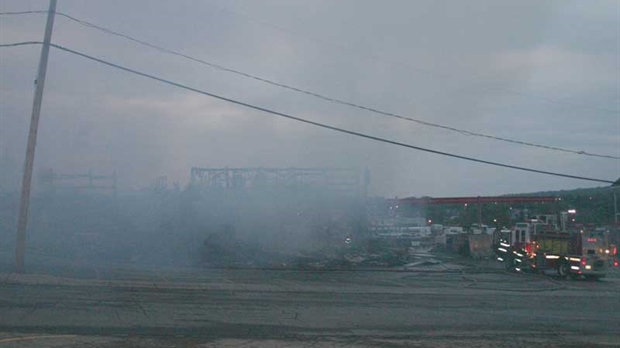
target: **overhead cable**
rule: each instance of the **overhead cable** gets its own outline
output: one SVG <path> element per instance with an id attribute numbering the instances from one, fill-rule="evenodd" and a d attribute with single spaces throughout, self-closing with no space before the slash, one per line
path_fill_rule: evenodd
<path id="1" fill-rule="evenodd" d="M 21 42 L 5 44 L 0 44 L 0 47 L 15 47 L 20 46 L 35 45 L 42 44 L 42 42 L 38 41 L 24 41 L 26 42 Z"/>
<path id="2" fill-rule="evenodd" d="M 46 10 L 33 10 L 29 11 L 20 11 L 4 12 L 0 12 L 0 15 L 15 15 L 34 14 L 47 14 L 48 11 Z"/>
<path id="3" fill-rule="evenodd" d="M 151 48 L 161 52 L 181 57 L 219 70 L 228 72 L 242 76 L 275 86 L 304 94 L 330 102 L 351 107 L 386 116 L 417 123 L 425 126 L 437 128 L 455 132 L 468 136 L 473 136 L 520 145 L 527 146 L 580 155 L 619 160 L 620 156 L 616 156 L 569 149 L 523 141 L 481 133 L 444 125 L 429 122 L 409 117 L 346 101 L 314 92 L 283 84 L 278 82 L 213 63 L 197 58 L 157 45 L 141 40 L 119 32 L 108 29 L 84 20 L 79 19 L 61 12 L 57 12 L 57 14 L 84 26 L 96 29 L 105 33 L 123 38 L 131 41 Z M 27 13 L 37 13 L 40 11 L 31 11 Z"/>
<path id="4" fill-rule="evenodd" d="M 418 71 L 436 77 L 448 80 L 454 80 L 454 76 L 426 68 L 416 67 L 399 61 L 387 60 L 377 55 L 366 52 L 361 52 L 351 47 L 340 44 L 330 42 L 300 33 L 275 24 L 251 17 L 250 15 L 240 13 L 215 5 L 211 5 L 221 11 L 237 17 L 243 18 L 247 21 L 254 22 L 264 26 L 268 26 L 285 33 L 303 38 L 317 43 L 322 45 L 331 47 L 357 55 L 365 56 L 369 59 L 379 62 L 385 63 L 389 65 L 394 65 L 411 70 Z M 517 91 L 501 87 L 492 87 L 484 85 L 478 87 L 490 91 L 495 90 L 510 94 L 516 95 L 521 97 L 534 99 L 553 104 L 562 105 L 597 110 L 604 112 L 620 114 L 620 110 L 616 110 L 604 107 L 567 102 L 565 101 L 546 97 L 535 94 Z"/>
<path id="5" fill-rule="evenodd" d="M 52 47 L 114 68 L 179 88 L 194 92 L 227 102 L 288 119 L 347 134 L 393 145 L 449 157 L 495 166 L 547 175 L 612 184 L 611 180 L 600 179 L 560 173 L 541 170 L 496 162 L 450 153 L 421 147 L 395 141 L 337 127 L 301 118 L 244 102 L 222 96 L 195 88 L 142 72 L 100 59 L 56 44 L 51 44 Z"/>
<path id="6" fill-rule="evenodd" d="M 347 101 L 291 86 L 234 69 L 229 68 L 197 58 L 157 45 L 99 26 L 87 21 L 79 19 L 63 13 L 56 13 L 59 15 L 65 17 L 82 25 L 93 28 L 106 33 L 120 37 L 165 53 L 177 56 L 220 70 L 232 73 L 272 85 L 315 97 L 326 101 L 343 105 L 367 111 L 378 114 L 408 121 L 417 123 L 425 126 L 438 128 L 459 133 L 463 135 L 474 136 L 522 145 L 575 154 L 596 157 L 616 159 L 620 159 L 620 157 L 616 156 L 592 153 L 584 151 L 567 149 L 500 137 L 438 124 L 408 117 Z"/>

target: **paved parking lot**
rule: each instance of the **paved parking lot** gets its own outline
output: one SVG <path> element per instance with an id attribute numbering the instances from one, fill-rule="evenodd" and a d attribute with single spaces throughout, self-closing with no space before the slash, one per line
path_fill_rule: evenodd
<path id="1" fill-rule="evenodd" d="M 105 278 L 70 278 L 54 276 L 1 274 L 0 329 L 3 333 L 0 340 L 3 347 L 72 346 L 119 347 L 166 346 L 224 347 L 245 344 L 252 346 L 339 346 L 346 347 L 451 346 L 457 342 L 463 346 L 526 346 L 543 343 L 547 346 L 602 347 L 616 342 L 620 334 L 620 279 L 615 274 L 602 281 L 560 280 L 540 275 L 508 274 L 488 267 L 460 272 L 299 271 L 285 270 L 208 270 L 192 269 L 168 271 L 108 270 Z"/>

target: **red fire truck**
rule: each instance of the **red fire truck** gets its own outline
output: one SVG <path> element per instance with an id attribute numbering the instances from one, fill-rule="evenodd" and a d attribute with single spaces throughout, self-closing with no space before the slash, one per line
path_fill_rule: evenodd
<path id="1" fill-rule="evenodd" d="M 610 265 L 618 266 L 618 246 L 608 244 L 604 234 L 594 229 L 560 230 L 551 224 L 534 221 L 526 223 L 518 223 L 514 229 L 501 235 L 496 249 L 498 261 L 504 262 L 506 269 L 519 271 L 526 270 L 544 273 L 555 273 L 562 278 L 569 277 L 576 278 L 582 275 L 587 278 L 596 279 L 605 277 L 607 270 Z"/>

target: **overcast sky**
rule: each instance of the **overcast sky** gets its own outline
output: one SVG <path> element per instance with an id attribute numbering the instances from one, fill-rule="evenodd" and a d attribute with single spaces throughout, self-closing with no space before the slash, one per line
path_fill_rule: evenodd
<path id="1" fill-rule="evenodd" d="M 501 137 L 620 157 L 620 1 L 611 1 L 327 1 L 83 1 L 59 0 L 57 11 L 210 62 L 300 88 L 409 117 Z M 35 162 L 37 172 L 48 167 L 59 173 L 93 172 L 118 174 L 122 187 L 146 187 L 160 174 L 187 184 L 191 167 L 305 166 L 369 167 L 372 175 L 371 194 L 390 196 L 432 196 L 485 195 L 598 186 L 603 184 L 502 169 L 397 147 L 330 131 L 237 106 L 139 77 L 57 50 L 51 49 Z M 619 160 L 584 156 L 510 144 L 419 125 L 328 102 L 218 70 L 133 43 L 57 16 L 52 41 L 62 46 L 213 93 L 301 117 L 418 146 L 505 163 L 570 174 L 613 180 L 620 176 Z M 0 158 L 2 190 L 16 190 L 19 185 L 41 46 L 0 48 Z M 45 23 L 44 13 L 0 17 L 0 42 L 5 43 L 42 39 Z M 47 10 L 47 1 L 0 0 L 0 11 Z"/>

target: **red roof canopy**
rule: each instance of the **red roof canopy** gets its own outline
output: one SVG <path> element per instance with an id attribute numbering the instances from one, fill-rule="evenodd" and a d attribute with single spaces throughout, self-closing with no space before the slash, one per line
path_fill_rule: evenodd
<path id="1" fill-rule="evenodd" d="M 558 197 L 548 196 L 478 196 L 476 197 L 446 197 L 434 198 L 430 197 L 424 198 L 416 198 L 412 197 L 399 199 L 388 199 L 388 202 L 392 204 L 408 205 L 449 204 L 474 204 L 479 203 L 483 204 L 494 203 L 536 203 L 555 202 Z"/>

